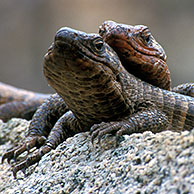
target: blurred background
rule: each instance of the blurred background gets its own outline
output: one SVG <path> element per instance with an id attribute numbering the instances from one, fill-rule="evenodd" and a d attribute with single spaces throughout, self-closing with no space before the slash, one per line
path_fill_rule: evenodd
<path id="1" fill-rule="evenodd" d="M 0 0 L 0 81 L 22 88 L 28 89 L 41 92 L 54 92 L 48 86 L 42 72 L 42 65 L 43 57 L 52 41 L 56 31 L 63 26 L 67 26 L 87 32 L 98 32 L 98 27 L 104 20 L 113 20 L 117 22 L 131 24 L 131 25 L 140 24 L 147 25 L 156 39 L 164 48 L 168 57 L 167 63 L 171 72 L 172 82 L 173 86 L 185 82 L 194 82 L 194 0 L 184 0 L 145 0 L 147 1 L 139 0 L 59 0 L 55 1 L 51 0 Z"/>

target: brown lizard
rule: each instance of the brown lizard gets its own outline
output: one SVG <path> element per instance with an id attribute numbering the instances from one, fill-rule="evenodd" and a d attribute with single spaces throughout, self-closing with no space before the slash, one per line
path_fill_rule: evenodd
<path id="1" fill-rule="evenodd" d="M 154 38 L 147 26 L 143 25 L 135 25 L 135 26 L 117 23 L 113 21 L 105 21 L 99 28 L 99 33 L 103 38 L 103 40 L 111 46 L 115 50 L 119 57 L 123 65 L 128 72 L 134 75 L 142 80 L 147 82 L 155 86 L 157 86 L 163 89 L 169 90 L 186 95 L 194 97 L 194 83 L 190 83 L 182 84 L 176 87 L 171 88 L 171 81 L 170 72 L 166 62 L 167 57 L 164 50 L 160 45 Z"/>
<path id="2" fill-rule="evenodd" d="M 170 86 L 171 82 L 169 69 L 166 63 L 166 55 L 164 51 L 160 45 L 156 41 L 151 34 L 147 26 L 140 25 L 134 26 L 129 25 L 121 24 L 111 21 L 105 21 L 99 28 L 99 33 L 103 38 L 103 40 L 111 46 L 117 53 L 120 59 L 126 70 L 143 80 L 154 85 L 164 89 L 171 90 Z M 15 88 L 6 84 L 0 83 L 0 118 L 5 122 L 14 117 L 24 118 L 30 120 L 32 116 L 38 107 L 49 95 L 41 94 Z M 186 95 L 194 97 L 194 83 L 189 83 L 178 86 L 172 89 L 172 91 Z"/>
<path id="3" fill-rule="evenodd" d="M 92 137 L 92 141 L 96 136 L 100 140 L 102 136 L 108 133 L 114 133 L 118 137 L 124 134 L 131 134 L 137 132 L 143 132 L 149 130 L 153 132 L 158 132 L 168 129 L 177 131 L 190 130 L 194 127 L 194 98 L 182 95 L 165 90 L 159 88 L 142 81 L 126 71 L 122 65 L 117 55 L 110 46 L 103 41 L 102 37 L 97 34 L 89 34 L 69 28 L 62 28 L 57 32 L 54 42 L 49 49 L 44 59 L 44 74 L 47 79 L 50 86 L 54 88 L 57 93 L 49 98 L 37 111 L 34 115 L 29 128 L 29 132 L 25 142 L 5 153 L 2 159 L 3 162 L 7 157 L 8 161 L 15 159 L 22 153 L 34 147 L 39 148 L 24 161 L 20 161 L 13 166 L 14 177 L 19 170 L 24 169 L 40 160 L 43 155 L 54 149 L 63 141 L 68 137 L 80 132 L 91 131 Z"/>
<path id="4" fill-rule="evenodd" d="M 155 40 L 148 27 L 143 25 L 135 25 L 135 26 L 117 23 L 113 21 L 105 21 L 99 28 L 99 33 L 103 38 L 103 40 L 111 46 L 115 50 L 119 57 L 123 65 L 129 72 L 143 80 L 151 84 L 159 87 L 165 89 L 169 90 L 171 83 L 170 72 L 166 63 L 167 57 L 164 50 L 156 40 Z"/>

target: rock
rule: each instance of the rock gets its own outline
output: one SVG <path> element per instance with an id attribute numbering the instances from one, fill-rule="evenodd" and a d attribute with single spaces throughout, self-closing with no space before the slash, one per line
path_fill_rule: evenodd
<path id="1" fill-rule="evenodd" d="M 155 134 L 148 132 L 133 134 L 129 136 L 125 135 L 120 140 L 119 145 L 115 148 L 115 138 L 112 136 L 108 136 L 103 139 L 100 146 L 96 142 L 92 146 L 89 132 L 76 134 L 74 137 L 69 138 L 55 149 L 42 158 L 38 165 L 36 164 L 26 170 L 26 177 L 21 171 L 17 175 L 16 181 L 11 174 L 9 167 L 6 162 L 0 166 L 0 193 L 27 193 L 31 194 L 48 193 L 123 193 L 189 193 L 194 193 L 194 130 L 179 133 L 175 132 L 167 131 Z M 0 122 L 1 142 L 5 142 L 1 146 L 0 156 L 2 156 L 3 151 L 12 144 L 15 136 L 16 142 L 20 139 L 17 134 L 29 126 L 29 122 L 19 119 L 14 119 L 6 123 Z"/>

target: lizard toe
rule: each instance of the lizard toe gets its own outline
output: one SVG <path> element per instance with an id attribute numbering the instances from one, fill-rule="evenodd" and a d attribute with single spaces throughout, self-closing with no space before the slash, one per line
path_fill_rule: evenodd
<path id="1" fill-rule="evenodd" d="M 92 140 L 92 144 L 94 140 L 97 136 L 98 140 L 98 143 L 100 143 L 103 136 L 107 134 L 110 134 L 115 133 L 122 127 L 120 122 L 106 122 L 108 123 L 103 122 L 99 124 L 95 124 L 91 129 Z"/>
<path id="2" fill-rule="evenodd" d="M 16 161 L 17 157 L 26 151 L 29 153 L 29 150 L 35 147 L 40 147 L 40 145 L 43 145 L 46 139 L 44 138 L 46 137 L 40 136 L 35 136 L 33 137 L 29 137 L 29 139 L 23 144 L 18 145 L 18 146 L 13 148 L 5 153 L 2 158 L 2 164 L 7 158 L 7 161 L 9 164 L 12 159 L 15 161 Z"/>

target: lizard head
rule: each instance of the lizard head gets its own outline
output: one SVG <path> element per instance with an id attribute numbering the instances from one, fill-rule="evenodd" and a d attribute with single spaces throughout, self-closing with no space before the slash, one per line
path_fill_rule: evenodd
<path id="1" fill-rule="evenodd" d="M 169 89 L 170 85 L 170 73 L 167 66 L 165 62 L 167 57 L 164 50 L 156 40 L 155 40 L 147 26 L 142 25 L 138 25 L 134 26 L 130 25 L 120 24 L 113 21 L 105 21 L 99 28 L 99 33 L 102 37 L 104 41 L 108 43 L 117 53 L 123 65 L 127 71 L 133 74 L 141 79 L 150 83 L 157 86 L 161 87 L 165 89 Z M 164 85 L 159 85 L 162 83 Z"/>
<path id="2" fill-rule="evenodd" d="M 121 84 L 118 80 L 118 76 L 121 70 L 123 69 L 120 61 L 116 53 L 109 45 L 105 43 L 100 35 L 96 34 L 89 34 L 66 27 L 62 28 L 56 33 L 54 41 L 44 58 L 44 74 L 50 86 L 55 89 L 58 94 L 64 99 L 68 106 L 74 113 L 77 117 L 88 118 L 92 117 L 96 119 L 100 117 L 110 117 L 110 112 L 113 107 L 126 106 L 122 94 Z M 91 116 L 92 112 L 97 115 Z M 113 102 L 118 105 L 113 106 Z M 86 115 L 86 112 L 90 113 L 90 115 Z M 110 99 L 114 98 L 114 102 Z M 80 116 L 83 112 L 84 115 Z"/>
<path id="3" fill-rule="evenodd" d="M 167 57 L 164 50 L 154 38 L 150 31 L 148 27 L 143 25 L 139 25 L 131 26 L 133 25 L 120 24 L 113 21 L 105 21 L 99 28 L 99 33 L 103 38 L 112 48 L 116 48 L 116 46 L 117 46 L 124 49 L 130 49 L 131 46 L 135 53 L 135 51 L 139 52 L 145 55 L 154 56 L 160 58 L 165 61 Z"/>
<path id="4" fill-rule="evenodd" d="M 50 85 L 56 84 L 63 81 L 67 82 L 81 82 L 84 80 L 93 81 L 94 77 L 99 73 L 101 74 L 105 73 L 106 77 L 110 77 L 114 80 L 121 70 L 121 64 L 119 59 L 117 55 L 113 49 L 103 41 L 102 37 L 97 34 L 89 34 L 66 27 L 64 27 L 57 31 L 54 41 L 45 56 L 44 67 L 44 73 Z"/>

